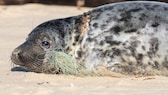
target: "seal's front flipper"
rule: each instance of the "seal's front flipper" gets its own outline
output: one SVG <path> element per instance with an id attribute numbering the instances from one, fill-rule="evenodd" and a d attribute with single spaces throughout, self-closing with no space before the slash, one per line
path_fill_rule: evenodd
<path id="1" fill-rule="evenodd" d="M 20 72 L 30 72 L 30 71 L 25 69 L 21 67 L 14 67 L 10 69 L 12 70 L 10 71 L 17 72 L 19 71 Z"/>

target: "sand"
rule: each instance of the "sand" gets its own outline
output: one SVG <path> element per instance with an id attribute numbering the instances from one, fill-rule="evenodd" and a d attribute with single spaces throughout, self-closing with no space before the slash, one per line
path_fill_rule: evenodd
<path id="1" fill-rule="evenodd" d="M 91 77 L 92 76 L 81 77 L 62 75 L 58 75 L 42 74 L 30 72 L 23 72 L 19 71 L 13 72 L 11 71 L 12 65 L 11 66 L 10 56 L 13 49 L 23 42 L 24 42 L 28 34 L 35 27 L 39 24 L 43 22 L 51 19 L 67 17 L 73 15 L 77 15 L 89 10 L 91 8 L 84 8 L 78 11 L 76 7 L 68 6 L 45 5 L 37 4 L 25 4 L 27 5 L 13 6 L 0 6 L 0 41 L 1 45 L 0 54 L 0 95 L 168 95 L 168 77 L 160 76 L 138 77 L 126 77 L 118 78 L 106 76 L 100 77 L 95 77 L 97 76 Z"/>

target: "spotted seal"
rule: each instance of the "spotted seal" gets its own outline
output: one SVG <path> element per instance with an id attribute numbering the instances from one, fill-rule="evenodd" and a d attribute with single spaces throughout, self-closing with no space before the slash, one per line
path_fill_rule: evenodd
<path id="1" fill-rule="evenodd" d="M 50 51 L 63 51 L 68 54 L 71 55 L 76 62 L 81 65 L 87 70 L 98 70 L 102 66 L 108 70 L 114 72 L 131 75 L 137 74 L 148 75 L 159 74 L 168 75 L 168 24 L 168 4 L 166 3 L 145 1 L 135 1 L 131 2 L 125 2 L 109 4 L 95 8 L 88 12 L 86 12 L 81 15 L 47 21 L 39 25 L 34 29 L 32 31 L 24 43 L 15 49 L 12 53 L 11 59 L 13 63 L 21 66 L 31 71 L 38 72 L 42 72 L 47 73 L 43 69 L 45 68 L 46 54 Z M 58 71 L 55 73 L 59 73 L 59 69 Z"/>

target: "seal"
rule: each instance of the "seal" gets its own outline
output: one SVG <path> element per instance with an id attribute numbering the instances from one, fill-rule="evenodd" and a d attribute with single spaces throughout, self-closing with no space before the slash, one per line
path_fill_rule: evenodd
<path id="1" fill-rule="evenodd" d="M 48 52 L 53 51 L 63 51 L 67 54 L 71 55 L 73 59 L 79 64 L 86 70 L 92 71 L 97 70 L 101 67 L 105 67 L 108 71 L 129 75 L 134 75 L 138 74 L 147 75 L 168 75 L 168 11 L 168 4 L 166 3 L 146 1 L 134 1 L 130 2 L 125 2 L 109 4 L 95 8 L 88 12 L 86 12 L 81 15 L 59 19 L 47 21 L 37 26 L 28 36 L 27 40 L 23 44 L 19 46 L 12 52 L 11 59 L 13 63 L 25 68 L 31 71 L 47 73 L 53 69 L 43 70 L 47 68 L 45 65 L 48 60 L 49 60 L 50 56 L 47 56 Z M 55 73 L 59 74 L 60 70 L 58 69 Z"/>

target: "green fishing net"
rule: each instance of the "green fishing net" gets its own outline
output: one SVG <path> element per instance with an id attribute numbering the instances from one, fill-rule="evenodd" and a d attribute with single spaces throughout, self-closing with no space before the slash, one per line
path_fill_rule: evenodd
<path id="1" fill-rule="evenodd" d="M 65 53 L 62 51 L 50 51 L 46 53 L 45 60 L 47 62 L 43 62 L 46 64 L 43 64 L 42 71 L 42 72 L 50 74 L 62 74 L 73 75 L 82 76 L 91 75 L 89 76 L 95 75 L 94 72 L 91 71 L 86 69 L 83 65 L 79 64 L 72 59 L 74 58 L 70 57 L 72 56 Z"/>
<path id="2" fill-rule="evenodd" d="M 71 74 L 76 75 L 78 72 L 78 64 L 73 60 L 71 56 L 63 52 L 53 51 L 51 52 L 50 53 L 51 57 L 49 61 L 50 66 L 51 66 L 53 67 L 49 69 L 52 69 L 49 71 L 53 71 L 51 73 L 57 72 L 60 73 L 67 74 Z"/>

